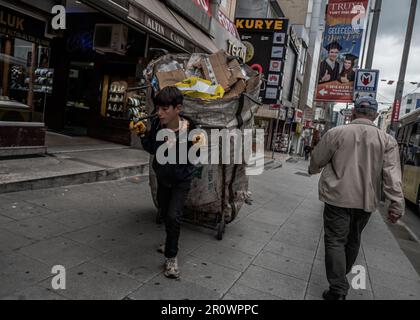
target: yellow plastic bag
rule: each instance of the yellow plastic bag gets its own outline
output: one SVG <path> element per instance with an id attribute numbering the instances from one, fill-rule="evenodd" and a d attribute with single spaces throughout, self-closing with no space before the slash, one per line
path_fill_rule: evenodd
<path id="1" fill-rule="evenodd" d="M 223 98 L 225 92 L 222 86 L 218 85 L 214 85 L 209 81 L 201 78 L 195 77 L 189 77 L 181 82 L 174 84 L 183 94 L 193 98 L 197 98 L 205 100 L 214 100 Z"/>

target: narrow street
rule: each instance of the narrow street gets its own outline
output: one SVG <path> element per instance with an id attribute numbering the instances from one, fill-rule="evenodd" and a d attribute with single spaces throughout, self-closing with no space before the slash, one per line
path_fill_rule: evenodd
<path id="1" fill-rule="evenodd" d="M 274 163 L 269 165 L 263 175 L 249 178 L 253 205 L 244 205 L 236 219 L 227 226 L 223 241 L 215 240 L 215 231 L 184 223 L 181 232 L 179 260 L 181 275 L 180 281 L 166 279 L 163 275 L 163 256 L 156 251 L 164 236 L 163 226 L 155 224 L 156 212 L 150 193 L 147 176 L 143 176 L 115 181 L 10 193 L 0 195 L 0 290 L 0 299 L 210 299 L 214 300 L 259 299 L 269 300 L 292 299 L 321 299 L 322 292 L 328 285 L 325 277 L 322 218 L 323 204 L 318 201 L 317 188 L 318 176 L 308 177 L 306 173 L 307 161 L 284 162 L 282 168 Z M 391 232 L 378 213 L 372 217 L 364 233 L 362 248 L 357 264 L 365 267 L 367 273 L 366 290 L 350 290 L 348 299 L 420 299 L 420 277 Z M 66 290 L 52 290 L 52 267 L 60 264 L 66 269 Z"/>

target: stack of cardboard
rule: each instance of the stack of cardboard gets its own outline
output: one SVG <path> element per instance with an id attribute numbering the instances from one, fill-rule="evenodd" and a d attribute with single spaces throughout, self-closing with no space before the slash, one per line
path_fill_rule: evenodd
<path id="1" fill-rule="evenodd" d="M 209 80 L 213 85 L 219 85 L 225 90 L 225 94 L 223 98 L 227 99 L 239 96 L 244 92 L 249 92 L 249 88 L 255 87 L 255 81 L 259 82 L 259 76 L 249 78 L 243 70 L 243 66 L 237 60 L 232 58 L 225 51 L 221 50 L 211 55 L 200 55 L 200 59 L 194 58 L 194 63 L 189 63 L 189 69 L 192 68 L 195 70 L 189 70 L 179 69 L 170 71 L 156 72 L 156 77 L 159 83 L 159 88 L 161 89 L 165 87 L 174 85 L 188 78 L 188 74 L 201 75 L 203 79 Z"/>

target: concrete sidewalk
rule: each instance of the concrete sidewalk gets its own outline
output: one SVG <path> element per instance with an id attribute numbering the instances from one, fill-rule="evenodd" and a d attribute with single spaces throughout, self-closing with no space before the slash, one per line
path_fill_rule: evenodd
<path id="1" fill-rule="evenodd" d="M 27 191 L 0 195 L 0 298 L 5 299 L 299 299 L 320 299 L 323 290 L 327 288 L 323 258 L 322 205 L 317 199 L 317 177 L 307 177 L 306 162 L 296 163 L 284 163 L 283 167 L 267 171 L 261 176 L 250 178 L 250 189 L 253 194 L 253 206 L 245 205 L 240 211 L 237 219 L 226 227 L 226 234 L 222 241 L 216 241 L 214 231 L 187 224 L 183 224 L 179 257 L 181 276 L 179 281 L 166 279 L 162 274 L 163 256 L 155 250 L 164 237 L 164 227 L 155 224 L 156 211 L 151 198 L 147 177 L 143 177 L 60 188 Z M 420 299 L 420 278 L 401 249 L 379 214 L 374 214 L 365 231 L 362 248 L 357 263 L 365 267 L 368 273 L 366 290 L 351 290 L 348 299 Z M 51 287 L 52 274 L 51 270 L 54 265 L 64 265 L 67 271 L 66 290 L 53 291 Z"/>
<path id="2" fill-rule="evenodd" d="M 132 149 L 124 146 L 112 144 L 78 145 L 76 146 L 71 144 L 64 147 L 54 147 L 48 148 L 48 154 L 44 156 L 7 159 L 0 159 L 0 194 L 5 193 L 29 190 L 58 187 L 94 182 L 114 180 L 137 175 L 147 174 L 149 162 L 149 155 L 143 150 Z"/>

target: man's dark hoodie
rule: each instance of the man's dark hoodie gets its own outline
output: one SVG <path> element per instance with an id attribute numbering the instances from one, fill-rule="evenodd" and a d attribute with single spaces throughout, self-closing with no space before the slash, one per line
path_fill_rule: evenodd
<path id="1" fill-rule="evenodd" d="M 192 181 L 195 167 L 188 159 L 186 164 L 179 164 L 179 131 L 175 132 L 176 138 L 176 146 L 177 164 L 160 164 L 154 156 L 152 166 L 156 174 L 158 182 L 166 186 L 171 186 L 179 183 Z M 158 118 L 153 118 L 151 122 L 150 131 L 143 136 L 141 136 L 141 140 L 144 150 L 153 155 L 155 155 L 159 147 L 163 145 L 166 141 L 156 141 L 157 134 L 159 130 L 163 129 Z M 196 128 L 195 124 L 191 119 L 181 115 L 180 118 L 188 121 L 189 125 L 187 134 Z M 189 151 L 193 144 L 192 141 L 187 141 L 187 150 Z"/>

